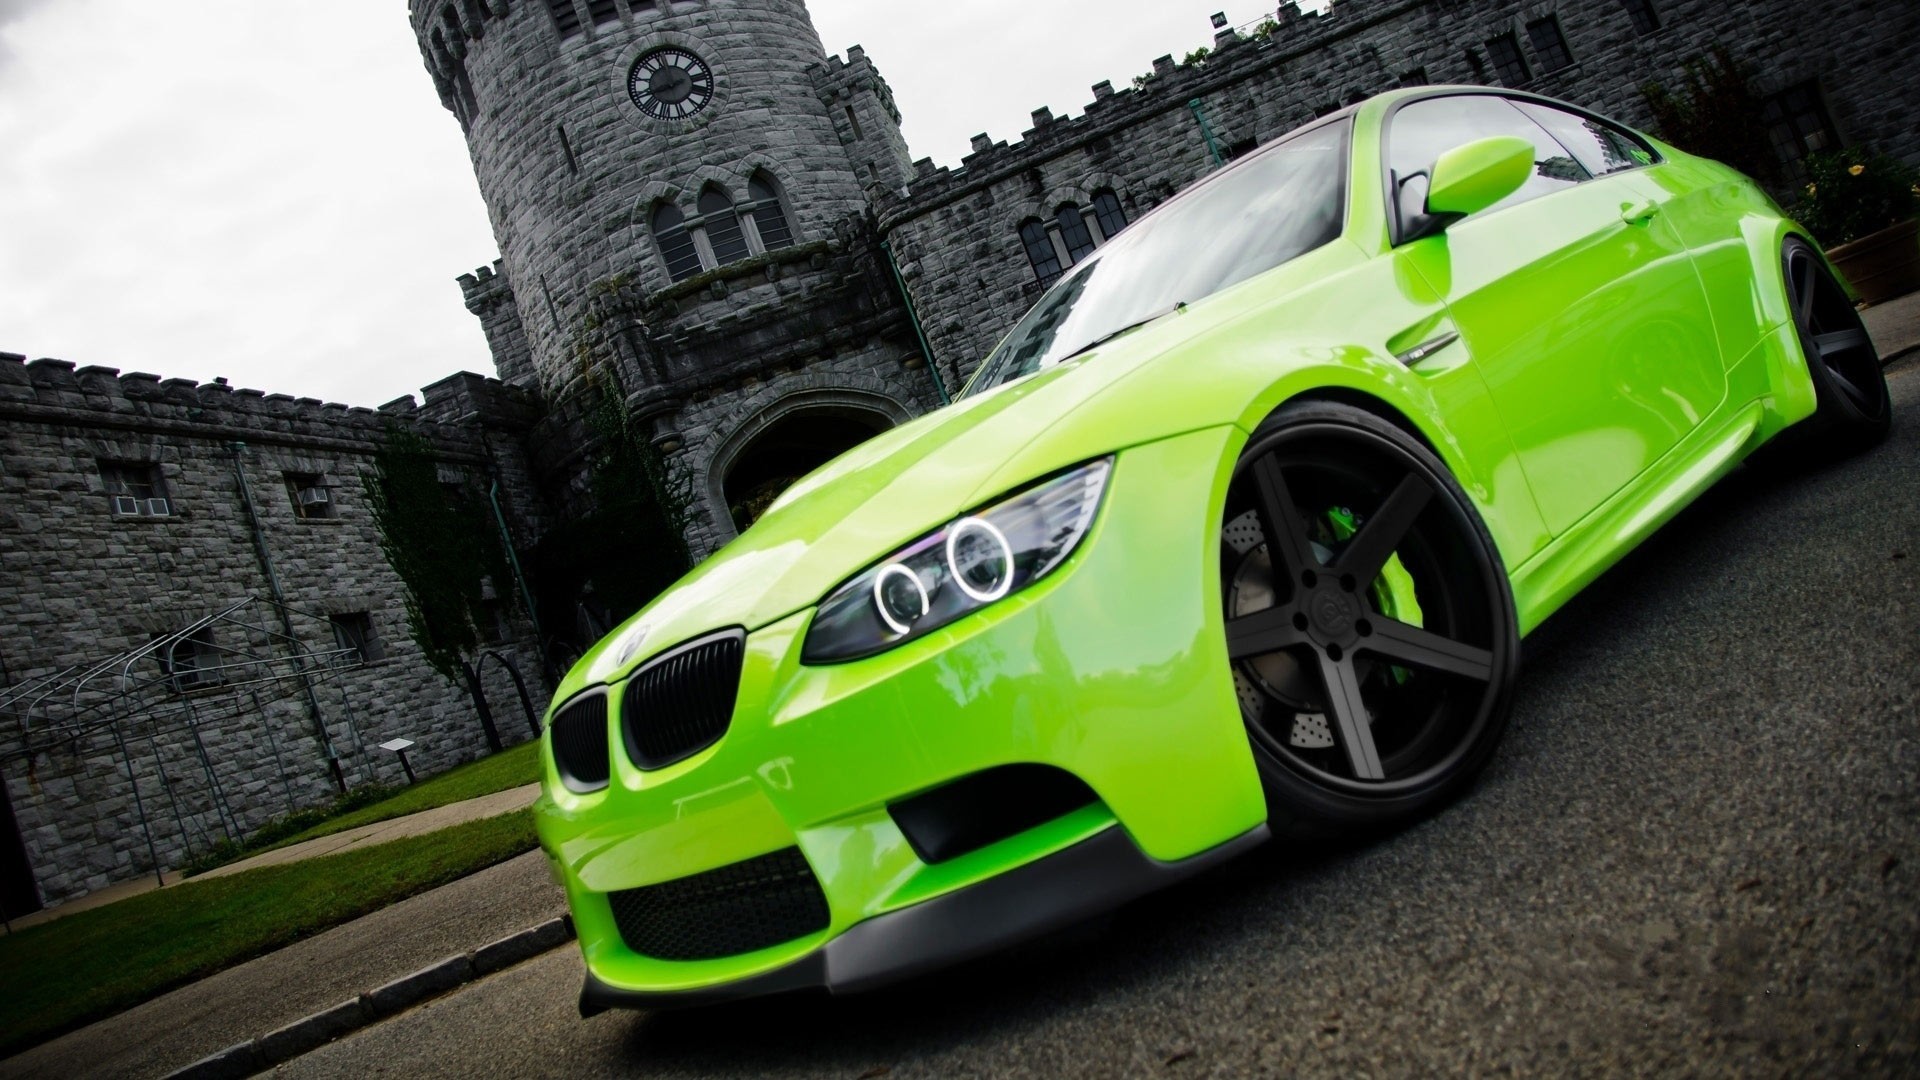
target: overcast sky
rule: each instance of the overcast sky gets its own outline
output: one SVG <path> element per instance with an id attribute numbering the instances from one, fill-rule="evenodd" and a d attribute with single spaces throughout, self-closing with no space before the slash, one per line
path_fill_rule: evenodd
<path id="1" fill-rule="evenodd" d="M 0 0 L 0 351 L 247 386 L 358 405 L 378 405 L 460 369 L 494 373 L 477 321 L 463 307 L 454 277 L 497 256 L 457 122 L 441 108 L 415 46 L 402 0 Z M 913 154 L 956 166 L 976 131 L 1015 141 L 1042 104 L 1059 116 L 1079 114 L 1102 78 L 1123 87 L 1161 54 L 1180 56 L 1212 41 L 1209 14 L 1223 8 L 1236 25 L 1259 20 L 1272 5 L 1218 0 L 974 0 L 952 5 L 884 0 L 812 0 L 809 7 L 829 53 L 861 43 L 893 87 Z"/>

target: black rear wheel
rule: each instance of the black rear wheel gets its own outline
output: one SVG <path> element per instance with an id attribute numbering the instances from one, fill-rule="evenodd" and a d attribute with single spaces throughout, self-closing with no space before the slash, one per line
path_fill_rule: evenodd
<path id="1" fill-rule="evenodd" d="M 1864 449 L 1884 439 L 1890 429 L 1892 408 L 1878 353 L 1856 309 L 1818 251 L 1798 237 L 1790 237 L 1782 247 L 1783 270 L 1794 322 L 1819 404 L 1805 435 L 1821 447 L 1844 454 Z"/>
<path id="2" fill-rule="evenodd" d="M 1436 456 L 1408 434 L 1367 412 L 1334 403 L 1301 401 L 1283 408 L 1257 431 L 1236 468 L 1221 538 L 1227 645 L 1241 710 L 1264 779 L 1274 827 L 1316 832 L 1393 824 L 1433 807 L 1463 786 L 1488 760 L 1504 728 L 1519 640 L 1509 584 L 1497 550 L 1469 500 Z"/>

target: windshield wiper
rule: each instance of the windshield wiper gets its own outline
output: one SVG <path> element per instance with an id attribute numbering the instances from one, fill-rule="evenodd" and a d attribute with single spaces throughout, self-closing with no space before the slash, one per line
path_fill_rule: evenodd
<path id="1" fill-rule="evenodd" d="M 1187 305 L 1185 301 L 1178 301 L 1173 304 L 1100 336 L 1063 357 L 1054 363 L 1062 363 L 1084 354 L 1134 330 L 1141 328 L 1162 318 L 1185 309 Z"/>

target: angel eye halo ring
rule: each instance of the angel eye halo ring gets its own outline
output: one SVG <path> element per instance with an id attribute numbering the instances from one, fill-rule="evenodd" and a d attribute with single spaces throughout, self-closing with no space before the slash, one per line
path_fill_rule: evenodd
<path id="1" fill-rule="evenodd" d="M 932 606 L 928 590 L 913 570 L 899 563 L 891 563 L 882 567 L 874 578 L 872 591 L 874 607 L 884 623 L 897 634 L 909 634 L 914 623 L 926 615 Z M 900 611 L 901 601 L 910 599 L 917 602 L 917 609 L 910 614 Z M 896 585 L 902 581 L 910 584 L 910 591 L 903 592 Z"/>
<path id="2" fill-rule="evenodd" d="M 988 603 L 1006 595 L 1013 586 L 1015 556 L 1010 542 L 1002 531 L 982 517 L 966 517 L 956 522 L 946 530 L 945 552 L 948 569 L 956 586 L 973 600 Z M 984 570 L 988 575 L 987 584 L 981 586 L 975 572 Z"/>
<path id="3" fill-rule="evenodd" d="M 801 662 L 813 665 L 847 662 L 880 653 L 937 630 L 1038 581 L 1063 564 L 1090 531 L 1114 465 L 1111 457 L 1087 462 L 1042 479 L 917 539 L 847 580 L 821 600 L 805 633 Z"/>

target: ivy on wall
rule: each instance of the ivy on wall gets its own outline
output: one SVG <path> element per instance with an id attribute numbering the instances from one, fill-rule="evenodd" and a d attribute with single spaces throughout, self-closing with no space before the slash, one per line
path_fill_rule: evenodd
<path id="1" fill-rule="evenodd" d="M 463 486 L 442 483 L 431 445 L 418 434 L 394 427 L 373 457 L 372 469 L 362 474 L 362 486 L 378 530 L 383 553 L 401 580 L 409 633 L 432 668 L 451 681 L 460 677 L 471 692 L 490 746 L 496 751 L 502 746 L 472 662 L 487 635 L 481 629 L 492 616 L 486 607 L 486 583 L 490 579 L 498 589 L 512 578 L 485 501 Z"/>
<path id="2" fill-rule="evenodd" d="M 646 424 L 627 413 L 614 340 L 640 321 L 638 296 L 621 277 L 597 284 L 590 294 L 587 315 L 572 337 L 579 377 L 570 384 L 570 392 L 582 404 L 592 452 L 589 482 L 593 508 L 581 517 L 554 527 L 541 541 L 532 558 L 545 626 L 578 626 L 582 606 L 606 627 L 623 621 L 684 575 L 693 564 L 685 533 L 693 522 L 693 482 L 673 466 L 653 443 Z"/>

